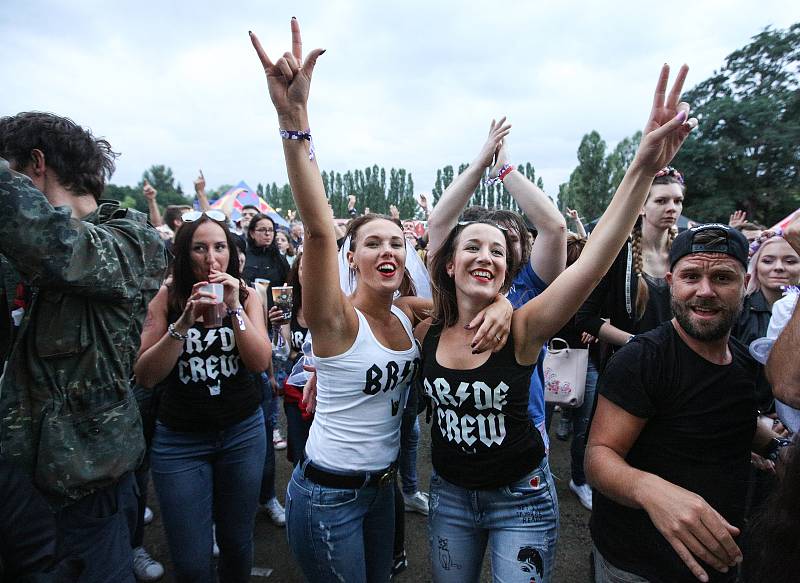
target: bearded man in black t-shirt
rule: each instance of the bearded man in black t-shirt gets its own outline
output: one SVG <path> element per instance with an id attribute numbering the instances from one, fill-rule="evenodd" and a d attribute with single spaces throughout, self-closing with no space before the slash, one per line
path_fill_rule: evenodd
<path id="1" fill-rule="evenodd" d="M 755 367 L 745 347 L 729 335 L 741 309 L 747 277 L 748 245 L 743 235 L 727 226 L 714 224 L 692 228 L 675 238 L 670 254 L 670 272 L 665 276 L 670 286 L 673 320 L 634 339 L 614 355 L 599 382 L 599 397 L 586 452 L 586 474 L 595 491 L 591 529 L 594 546 L 596 582 L 651 582 L 732 581 L 743 556 L 735 540 L 742 527 L 751 450 L 767 455 L 774 446 L 772 431 L 756 427 Z"/>

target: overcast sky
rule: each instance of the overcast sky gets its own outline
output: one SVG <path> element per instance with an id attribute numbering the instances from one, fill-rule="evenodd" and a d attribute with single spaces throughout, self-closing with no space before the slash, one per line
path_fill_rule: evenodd
<path id="1" fill-rule="evenodd" d="M 398 2 L 335 1 L 275 2 L 178 2 L 142 0 L 136 2 L 3 0 L 0 23 L 2 41 L 0 115 L 36 109 L 65 115 L 107 138 L 121 154 L 112 183 L 134 185 L 151 164 L 169 165 L 187 192 L 201 167 L 211 188 L 243 179 L 254 187 L 259 182 L 287 182 L 277 123 L 266 89 L 266 82 L 246 32 L 256 31 L 269 54 L 276 57 L 290 49 L 289 19 L 299 18 L 306 50 L 319 46 L 327 49 L 315 70 L 310 101 L 310 121 L 321 168 L 342 172 L 374 164 L 408 169 L 413 175 L 417 192 L 429 192 L 438 167 L 470 161 L 480 148 L 492 117 L 507 115 L 514 126 L 509 142 L 513 162 L 532 162 L 551 196 L 574 168 L 580 137 L 595 128 L 611 146 L 644 125 L 660 64 L 691 65 L 687 88 L 707 78 L 733 52 L 766 26 L 782 28 L 800 20 L 800 3 L 783 0 L 737 1 L 698 0 L 666 3 L 542 1 L 517 3 L 417 0 Z"/>

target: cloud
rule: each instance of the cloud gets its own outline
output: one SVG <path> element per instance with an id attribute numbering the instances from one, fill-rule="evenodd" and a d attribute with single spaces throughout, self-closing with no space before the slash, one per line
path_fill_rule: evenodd
<path id="1" fill-rule="evenodd" d="M 689 86 L 701 81 L 722 65 L 724 57 L 768 25 L 784 27 L 800 19 L 800 7 L 775 0 L 752 3 L 701 0 L 669 4 L 668 11 L 629 1 L 610 3 L 554 2 L 487 4 L 483 2 L 307 2 L 289 9 L 253 0 L 228 7 L 215 2 L 163 3 L 149 0 L 117 6 L 93 0 L 68 3 L 11 1 L 0 18 L 5 57 L 0 70 L 4 79 L 3 114 L 38 108 L 69 116 L 105 136 L 123 153 L 113 182 L 134 185 L 151 163 L 169 164 L 186 188 L 202 166 L 211 187 L 244 179 L 253 184 L 286 181 L 276 120 L 258 62 L 247 39 L 247 30 L 255 30 L 275 58 L 289 47 L 289 17 L 300 18 L 306 50 L 319 45 L 329 50 L 319 61 L 312 88 L 310 115 L 321 167 L 341 171 L 375 164 L 409 169 L 419 191 L 430 191 L 438 167 L 470 161 L 479 150 L 493 116 L 508 115 L 515 127 L 509 141 L 515 162 L 532 162 L 552 195 L 569 176 L 581 136 L 595 128 L 611 146 L 644 124 L 660 63 L 691 64 Z"/>

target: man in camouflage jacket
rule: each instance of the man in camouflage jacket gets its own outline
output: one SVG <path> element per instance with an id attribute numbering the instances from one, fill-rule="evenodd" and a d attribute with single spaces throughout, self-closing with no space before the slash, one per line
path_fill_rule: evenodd
<path id="1" fill-rule="evenodd" d="M 136 487 L 131 475 L 144 453 L 141 420 L 129 384 L 147 305 L 159 289 L 167 265 L 162 240 L 143 214 L 100 199 L 106 176 L 112 172 L 114 155 L 106 141 L 97 139 L 70 120 L 49 114 L 26 113 L 0 119 L 0 251 L 20 274 L 25 285 L 26 308 L 0 384 L 0 457 L 24 469 L 55 511 L 60 556 L 81 558 L 85 561 L 83 581 L 133 581 L 130 544 L 127 533 L 136 522 Z"/>

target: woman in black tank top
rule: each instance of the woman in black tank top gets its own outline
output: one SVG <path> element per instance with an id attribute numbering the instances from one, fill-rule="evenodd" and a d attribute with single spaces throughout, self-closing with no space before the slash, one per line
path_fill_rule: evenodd
<path id="1" fill-rule="evenodd" d="M 183 223 L 175 239 L 172 283 L 162 287 L 149 306 L 135 372 L 139 385 L 150 388 L 159 383 L 165 384 L 151 450 L 151 468 L 177 580 L 214 581 L 212 549 L 212 519 L 216 524 L 220 555 L 217 572 L 221 581 L 248 581 L 252 564 L 252 533 L 266 448 L 260 389 L 254 384 L 252 374 L 267 369 L 272 349 L 266 335 L 262 303 L 240 280 L 238 253 L 221 211 L 184 213 Z M 211 327 L 204 321 L 215 297 L 201 288 L 208 283 L 222 284 L 225 314 L 220 326 Z"/>
<path id="2" fill-rule="evenodd" d="M 422 384 L 436 415 L 431 427 L 434 471 L 431 480 L 429 527 L 434 581 L 477 582 L 487 541 L 492 548 L 492 569 L 495 580 L 548 582 L 552 572 L 558 520 L 557 500 L 541 437 L 527 416 L 528 380 L 542 345 L 570 319 L 611 265 L 633 226 L 656 173 L 670 161 L 696 122 L 687 123 L 687 111 L 676 112 L 675 104 L 664 105 L 668 75 L 667 66 L 661 72 L 651 115 L 635 158 L 579 259 L 538 296 L 514 312 L 505 348 L 488 356 L 474 354 L 466 324 L 500 292 L 508 289 L 518 261 L 506 229 L 486 220 L 458 223 L 429 262 L 434 299 L 434 313 L 430 328 L 417 327 L 417 337 L 422 340 Z M 495 149 L 485 147 L 480 160 L 489 167 Z M 687 70 L 683 69 L 676 84 L 679 93 Z"/>

